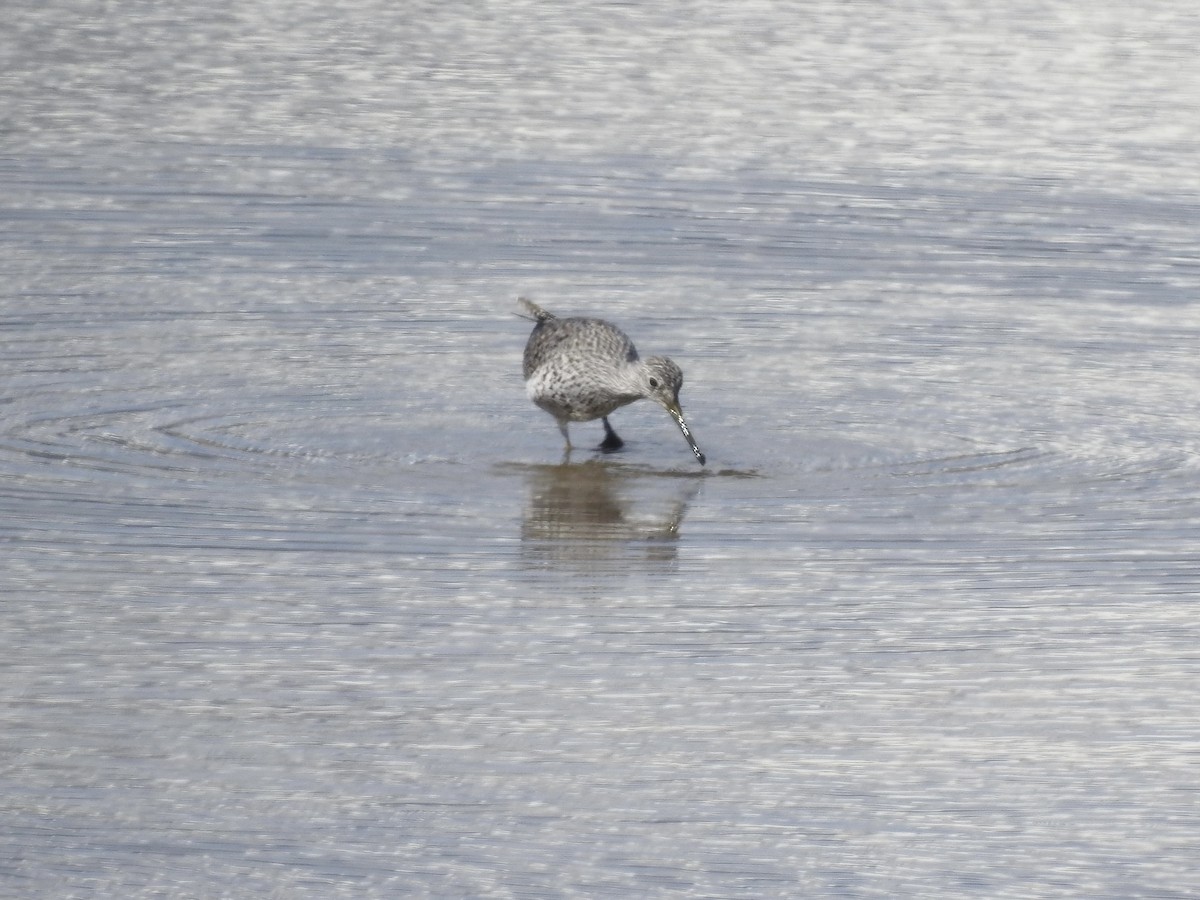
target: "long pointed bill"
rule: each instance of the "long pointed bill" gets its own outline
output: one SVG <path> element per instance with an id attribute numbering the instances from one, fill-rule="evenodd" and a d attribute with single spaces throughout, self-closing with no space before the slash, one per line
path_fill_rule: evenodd
<path id="1" fill-rule="evenodd" d="M 688 427 L 684 419 L 681 409 L 677 403 L 675 405 L 666 407 L 668 412 L 672 415 L 695 456 L 701 465 L 705 465 L 706 461 L 705 455 L 699 448 Z"/>

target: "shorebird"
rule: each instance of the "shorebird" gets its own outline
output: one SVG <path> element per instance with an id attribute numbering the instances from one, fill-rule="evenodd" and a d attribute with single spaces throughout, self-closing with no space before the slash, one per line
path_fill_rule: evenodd
<path id="1" fill-rule="evenodd" d="M 670 358 L 654 356 L 641 360 L 632 341 L 619 329 L 603 319 L 580 317 L 560 318 L 523 297 L 518 299 L 535 324 L 524 351 L 523 367 L 529 399 L 555 418 L 569 451 L 572 447 L 567 423 L 601 419 L 606 434 L 599 448 L 608 451 L 620 449 L 624 443 L 606 418 L 615 410 L 642 398 L 655 400 L 671 414 L 701 465 L 706 462 L 684 419 L 678 398 L 684 374 Z"/>

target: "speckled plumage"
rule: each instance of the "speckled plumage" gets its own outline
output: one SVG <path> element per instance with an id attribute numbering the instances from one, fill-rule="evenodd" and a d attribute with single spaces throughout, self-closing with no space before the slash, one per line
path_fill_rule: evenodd
<path id="1" fill-rule="evenodd" d="M 619 448 L 623 443 L 608 422 L 607 416 L 617 409 L 639 399 L 648 398 L 660 403 L 674 418 L 699 462 L 704 465 L 705 457 L 697 446 L 683 418 L 678 395 L 683 383 L 683 375 L 677 364 L 665 357 L 651 357 L 641 360 L 631 340 L 615 326 L 601 319 L 580 317 L 559 318 L 522 297 L 520 302 L 536 323 L 524 350 L 523 369 L 529 397 L 538 406 L 554 417 L 570 450 L 568 423 L 602 418 L 606 436 L 601 448 L 610 450 Z"/>

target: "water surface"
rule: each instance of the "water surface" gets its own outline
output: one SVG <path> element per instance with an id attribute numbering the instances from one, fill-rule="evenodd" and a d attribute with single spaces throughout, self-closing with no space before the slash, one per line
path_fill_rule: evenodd
<path id="1" fill-rule="evenodd" d="M 63 0 L 11 10 L 0 216 L 0 542 L 4 558 L 0 645 L 0 894 L 8 896 L 513 896 L 1188 897 L 1200 883 L 1195 597 L 1200 589 L 1200 312 L 1197 21 L 1179 5 L 1009 5 L 1005 8 L 669 4 L 654 12 L 620 4 L 460 8 L 444 4 L 124 4 L 118 12 Z M 520 293 L 561 314 L 604 315 L 685 369 L 684 410 L 710 465 L 698 467 L 667 414 L 641 403 L 616 413 L 625 451 L 599 455 L 600 425 L 573 427 L 580 449 L 564 459 L 555 423 L 525 400 L 519 361 L 529 325 L 514 314 Z"/>

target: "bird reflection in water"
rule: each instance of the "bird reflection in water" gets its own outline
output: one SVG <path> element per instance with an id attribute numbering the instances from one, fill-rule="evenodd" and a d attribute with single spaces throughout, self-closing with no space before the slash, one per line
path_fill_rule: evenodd
<path id="1" fill-rule="evenodd" d="M 679 530 L 689 505 L 701 485 L 701 478 L 626 468 L 591 459 L 586 463 L 536 466 L 529 472 L 529 500 L 522 528 L 522 555 L 531 563 L 565 565 L 591 569 L 616 569 L 640 560 L 656 564 L 671 563 L 676 559 Z"/>

